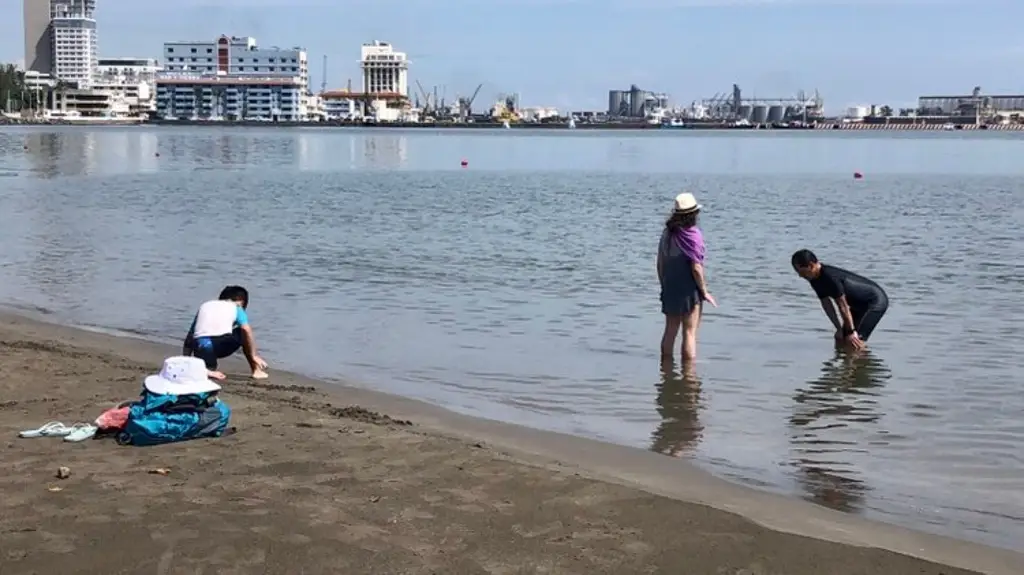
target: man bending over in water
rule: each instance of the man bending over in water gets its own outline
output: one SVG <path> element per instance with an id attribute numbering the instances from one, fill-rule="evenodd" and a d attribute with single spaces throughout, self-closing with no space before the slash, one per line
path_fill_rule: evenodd
<path id="1" fill-rule="evenodd" d="M 887 310 L 888 298 L 884 290 L 876 282 L 841 268 L 821 263 L 813 252 L 804 248 L 794 253 L 791 260 L 792 266 L 799 275 L 808 281 L 819 298 L 824 311 L 836 329 L 835 338 L 837 343 L 844 342 L 855 349 L 865 348 L 865 343 Z"/>
<path id="2" fill-rule="evenodd" d="M 267 366 L 266 362 L 256 354 L 256 344 L 246 311 L 250 296 L 244 287 L 231 285 L 224 288 L 217 299 L 205 302 L 200 306 L 192 325 L 184 341 L 182 355 L 199 357 L 204 360 L 208 370 L 216 370 L 219 359 L 228 357 L 233 354 L 241 347 L 251 369 L 253 379 L 266 379 L 268 375 L 265 370 Z"/>

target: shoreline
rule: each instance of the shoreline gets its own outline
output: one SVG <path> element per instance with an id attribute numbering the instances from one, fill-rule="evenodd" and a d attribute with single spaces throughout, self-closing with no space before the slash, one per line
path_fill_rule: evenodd
<path id="1" fill-rule="evenodd" d="M 581 477 L 607 485 L 667 498 L 664 505 L 676 502 L 706 506 L 722 514 L 736 514 L 768 530 L 864 548 L 883 549 L 943 564 L 994 574 L 1014 574 L 1024 572 L 1024 554 L 884 524 L 830 510 L 800 500 L 759 491 L 718 479 L 684 461 L 642 450 L 472 417 L 419 401 L 362 388 L 345 381 L 330 382 L 318 381 L 295 374 L 273 371 L 271 379 L 258 385 L 233 382 L 225 387 L 225 398 L 230 404 L 263 388 L 283 388 L 283 395 L 265 398 L 267 405 L 290 405 L 292 390 L 310 389 L 339 405 L 359 406 L 362 412 L 384 414 L 392 421 L 411 420 L 414 432 L 423 435 L 426 441 L 443 440 L 461 442 L 461 449 L 473 449 L 511 460 L 510 465 L 541 469 L 553 474 Z M 19 311 L 2 310 L 0 335 L 8 344 L 14 337 L 26 346 L 46 346 L 120 358 L 132 364 L 147 364 L 153 372 L 165 356 L 177 353 L 173 346 L 127 336 L 110 335 L 89 329 L 58 325 Z M 225 439 L 176 445 L 182 451 L 201 449 L 202 444 L 215 445 Z M 242 361 L 225 361 L 225 371 L 239 374 Z M 30 450 L 41 444 L 18 442 L 19 449 Z M 876 562 L 877 570 L 843 572 L 904 572 L 887 570 Z M 259 432 L 239 425 L 239 436 Z M 133 451 L 136 458 L 147 458 L 149 451 Z M 534 496 L 546 487 L 538 484 L 531 489 Z M 128 389 L 137 389 L 138 381 L 127 382 Z M 786 570 L 788 575 L 810 571 Z M 708 529 L 697 520 L 698 531 Z"/>
<path id="2" fill-rule="evenodd" d="M 106 126 L 242 128 L 271 128 L 280 129 L 303 128 L 360 130 L 365 129 L 438 130 L 503 130 L 552 131 L 571 130 L 566 123 L 515 123 L 506 128 L 500 123 L 479 123 L 369 122 L 361 123 L 330 121 L 326 122 L 300 122 L 177 120 L 152 120 L 141 118 L 86 120 L 29 120 L 0 122 L 0 127 L 11 126 L 87 127 Z M 694 132 L 856 132 L 862 131 L 885 132 L 959 132 L 963 131 L 1024 132 L 1024 124 L 1009 124 L 977 125 L 973 123 L 959 124 L 952 128 L 943 123 L 861 122 L 844 123 L 830 120 L 822 123 L 807 125 L 753 125 L 739 126 L 723 123 L 695 123 L 678 126 L 652 124 L 641 122 L 578 123 L 573 131 L 651 131 Z"/>

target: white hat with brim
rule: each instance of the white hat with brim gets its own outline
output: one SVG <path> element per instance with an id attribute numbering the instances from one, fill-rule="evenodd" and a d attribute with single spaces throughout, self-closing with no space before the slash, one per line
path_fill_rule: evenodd
<path id="1" fill-rule="evenodd" d="M 673 213 L 680 214 L 686 214 L 700 211 L 702 209 L 702 205 L 698 204 L 693 194 L 691 193 L 682 193 L 677 195 L 674 201 Z"/>
<path id="2" fill-rule="evenodd" d="M 189 395 L 219 391 L 221 386 L 209 379 L 205 363 L 201 358 L 183 356 L 174 356 L 165 359 L 159 374 L 147 376 L 144 381 L 144 388 L 151 393 L 158 395 Z"/>

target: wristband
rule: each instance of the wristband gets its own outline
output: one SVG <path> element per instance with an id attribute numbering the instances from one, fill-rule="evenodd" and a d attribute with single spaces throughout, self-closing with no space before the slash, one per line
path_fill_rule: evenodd
<path id="1" fill-rule="evenodd" d="M 845 338 L 855 334 L 856 333 L 854 329 L 852 328 L 847 327 L 843 327 L 842 332 Z"/>

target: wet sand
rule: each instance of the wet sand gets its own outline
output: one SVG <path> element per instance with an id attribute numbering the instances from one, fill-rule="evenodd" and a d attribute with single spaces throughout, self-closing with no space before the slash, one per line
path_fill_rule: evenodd
<path id="1" fill-rule="evenodd" d="M 257 383 L 233 376 L 222 396 L 233 407 L 236 433 L 224 438 L 148 448 L 122 447 L 107 439 L 72 444 L 56 439 L 18 439 L 16 433 L 56 419 L 68 423 L 91 420 L 108 406 L 137 396 L 143 376 L 154 371 L 173 347 L 51 325 L 0 314 L 0 428 L 4 467 L 0 487 L 0 574 L 39 573 L 272 573 L 276 574 L 365 573 L 632 573 L 781 575 L 1022 573 L 1024 558 L 1014 553 L 883 525 L 722 482 L 676 460 L 646 452 L 460 416 L 412 401 L 348 387 L 321 384 L 275 371 L 270 382 Z M 72 471 L 66 480 L 54 476 L 61 465 Z M 243 373 L 240 363 L 227 363 L 228 373 Z M 167 475 L 149 473 L 158 467 L 171 470 Z M 812 534 L 838 543 L 792 533 Z"/>

